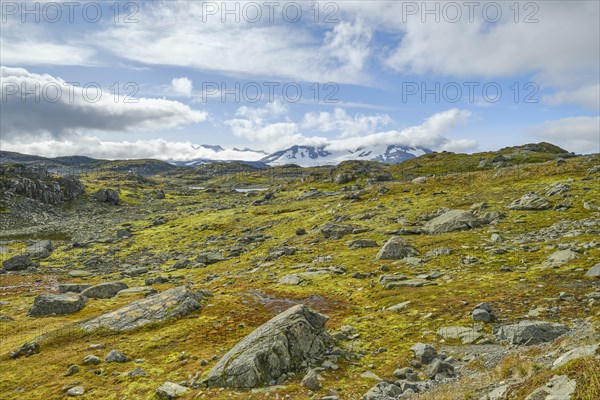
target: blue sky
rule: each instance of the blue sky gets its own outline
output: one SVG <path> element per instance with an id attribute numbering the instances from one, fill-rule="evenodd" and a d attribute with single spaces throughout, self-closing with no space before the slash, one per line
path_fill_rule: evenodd
<path id="1" fill-rule="evenodd" d="M 530 142 L 550 141 L 578 153 L 600 152 L 600 3 L 596 1 L 498 2 L 448 2 L 370 1 L 226 2 L 190 1 L 107 2 L 83 1 L 74 6 L 59 2 L 17 2 L 2 0 L 0 55 L 2 70 L 2 118 L 0 123 L 1 149 L 51 156 L 78 154 L 107 158 L 153 157 L 162 159 L 225 158 L 257 159 L 262 155 L 231 150 L 244 147 L 271 152 L 297 144 L 353 150 L 375 144 L 398 144 L 464 152 L 481 151 Z M 218 144 L 230 150 L 221 153 L 192 147 L 198 144 Z"/>

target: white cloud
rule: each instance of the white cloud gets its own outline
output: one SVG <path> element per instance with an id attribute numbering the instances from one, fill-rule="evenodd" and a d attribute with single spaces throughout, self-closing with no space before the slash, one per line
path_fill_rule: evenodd
<path id="1" fill-rule="evenodd" d="M 132 159 L 147 158 L 163 160 L 172 160 L 183 161 L 195 159 L 228 160 L 240 160 L 255 161 L 263 158 L 264 154 L 256 152 L 246 152 L 228 149 L 217 152 L 203 147 L 199 147 L 188 141 L 184 142 L 175 142 L 162 139 L 154 139 L 127 141 L 104 141 L 94 136 L 74 135 L 68 138 L 59 139 L 49 138 L 41 139 L 34 142 L 18 142 L 2 143 L 3 150 L 53 157 L 72 155 L 83 155 L 96 158 L 109 159 Z"/>
<path id="2" fill-rule="evenodd" d="M 171 83 L 172 88 L 173 92 L 177 95 L 182 95 L 188 97 L 192 96 L 193 88 L 193 82 L 189 78 L 185 77 L 179 78 L 174 78 Z"/>
<path id="3" fill-rule="evenodd" d="M 534 128 L 534 132 L 538 137 L 556 144 L 570 151 L 578 153 L 596 153 L 600 152 L 600 117 L 582 116 L 580 117 L 573 117 L 547 121 L 539 126 Z"/>
<path id="4" fill-rule="evenodd" d="M 363 70 L 370 55 L 372 30 L 356 21 L 321 26 L 327 29 L 324 33 L 307 23 L 291 23 L 281 21 L 281 8 L 283 4 L 279 5 L 275 22 L 269 22 L 267 13 L 258 23 L 234 22 L 230 16 L 224 24 L 219 15 L 203 20 L 203 2 L 176 2 L 164 1 L 145 4 L 138 23 L 113 25 L 108 29 L 94 33 L 88 38 L 105 50 L 122 58 L 151 65 L 173 65 L 238 76 L 263 77 L 322 82 L 332 81 L 342 83 L 368 82 L 367 74 Z M 309 4 L 305 3 L 303 22 L 312 20 Z M 236 2 L 240 7 L 249 2 Z"/>
<path id="5" fill-rule="evenodd" d="M 574 90 L 565 90 L 542 97 L 544 102 L 554 105 L 558 105 L 566 103 L 576 104 L 580 104 L 592 110 L 600 110 L 600 83 L 583 86 Z"/>
<path id="6" fill-rule="evenodd" d="M 24 69 L 0 67 L 0 75 L 2 82 L 2 97 L 3 117 L 0 123 L 0 130 L 5 141 L 15 137 L 33 136 L 45 133 L 55 137 L 67 136 L 79 131 L 116 132 L 150 131 L 173 128 L 183 125 L 205 121 L 208 115 L 206 112 L 194 110 L 182 103 L 163 99 L 115 97 L 114 93 L 105 92 L 94 87 L 86 90 L 81 87 L 72 86 L 63 80 L 46 74 L 33 74 Z"/>
<path id="7" fill-rule="evenodd" d="M 350 137 L 373 132 L 379 128 L 390 124 L 392 120 L 390 116 L 386 114 L 380 114 L 370 115 L 358 114 L 353 117 L 347 114 L 346 111 L 340 108 L 336 108 L 333 112 L 313 112 L 305 114 L 302 124 L 302 128 L 309 129 L 316 129 L 321 132 L 338 132 L 344 137 Z"/>
<path id="8" fill-rule="evenodd" d="M 2 21 L 2 32 L 0 39 L 1 58 L 4 65 L 21 66 L 59 65 L 64 66 L 89 66 L 99 64 L 95 60 L 96 52 L 91 45 L 69 38 L 62 39 L 54 38 L 49 30 L 43 29 L 41 24 L 29 23 L 25 24 L 20 22 L 20 16 L 15 17 L 7 17 L 6 22 Z"/>
<path id="9" fill-rule="evenodd" d="M 268 151 L 280 150 L 294 145 L 323 146 L 332 151 L 349 150 L 353 151 L 360 147 L 380 145 L 402 145 L 414 147 L 424 147 L 437 150 L 448 150 L 465 151 L 474 149 L 477 145 L 477 141 L 467 140 L 452 140 L 445 136 L 451 130 L 467 121 L 472 114 L 467 110 L 453 109 L 432 115 L 423 124 L 409 127 L 401 130 L 393 130 L 381 132 L 372 132 L 383 122 L 388 122 L 386 118 L 379 115 L 372 116 L 358 115 L 352 118 L 342 108 L 331 113 L 306 113 L 301 124 L 291 121 L 288 115 L 280 112 L 274 113 L 272 109 L 280 110 L 280 106 L 267 106 L 262 108 L 241 107 L 237 114 L 247 118 L 238 118 L 225 121 L 235 135 L 259 144 Z M 322 132 L 336 131 L 340 134 L 334 139 L 317 136 L 309 136 L 301 130 L 315 129 Z M 352 137 L 348 135 L 347 127 L 354 129 Z M 285 122 L 279 121 L 284 116 Z"/>

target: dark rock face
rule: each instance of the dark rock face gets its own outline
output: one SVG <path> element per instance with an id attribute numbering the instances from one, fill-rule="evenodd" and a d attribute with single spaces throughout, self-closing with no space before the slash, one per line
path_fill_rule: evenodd
<path id="1" fill-rule="evenodd" d="M 18 255 L 4 261 L 2 264 L 5 270 L 10 271 L 17 271 L 24 270 L 30 267 L 36 267 L 37 264 L 31 261 L 27 255 Z"/>
<path id="2" fill-rule="evenodd" d="M 74 313 L 80 310 L 85 306 L 86 298 L 80 295 L 72 293 L 67 293 L 65 294 L 60 294 L 56 295 L 52 294 L 46 294 L 36 297 L 33 305 L 28 312 L 28 316 L 39 316 L 62 315 Z"/>
<path id="3" fill-rule="evenodd" d="M 306 368 L 313 362 L 324 355 L 330 347 L 333 339 L 325 332 L 325 327 L 328 317 L 313 311 L 303 305 L 297 305 L 278 315 L 258 328 L 233 347 L 208 374 L 206 382 L 209 387 L 252 388 L 267 385 L 271 382 L 276 381 L 285 374 L 302 370 Z"/>
<path id="4" fill-rule="evenodd" d="M 103 328 L 115 331 L 125 331 L 146 325 L 150 323 L 163 321 L 167 319 L 182 317 L 200 308 L 200 302 L 211 294 L 204 291 L 196 292 L 189 289 L 184 286 L 180 286 L 133 302 L 125 306 L 118 309 L 80 323 L 80 327 L 87 331 Z"/>
<path id="5" fill-rule="evenodd" d="M 111 189 L 100 189 L 102 190 L 98 190 L 94 195 L 94 197 L 98 203 L 107 203 L 115 205 L 118 205 L 120 201 L 119 195 L 118 194 L 115 190 Z"/>
<path id="6" fill-rule="evenodd" d="M 34 354 L 36 354 L 40 352 L 40 348 L 39 343 L 35 342 L 26 342 L 20 347 L 16 350 L 10 353 L 10 358 L 12 359 L 16 359 L 24 356 L 28 357 Z"/>

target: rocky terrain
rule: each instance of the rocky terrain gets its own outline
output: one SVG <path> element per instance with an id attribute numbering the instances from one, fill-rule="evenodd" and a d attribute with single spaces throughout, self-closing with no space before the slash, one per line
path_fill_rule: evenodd
<path id="1" fill-rule="evenodd" d="M 393 165 L 369 161 L 347 161 L 336 166 L 301 168 L 292 165 L 269 168 L 215 163 L 196 168 L 168 166 L 150 160 L 95 163 L 85 159 L 76 174 L 10 153 L 0 171 L 0 399 L 86 398 L 91 399 L 360 399 L 369 400 L 424 399 L 600 399 L 600 307 L 600 155 L 577 156 L 544 142 L 476 154 L 431 153 Z M 143 175 L 130 167 L 143 165 Z M 78 158 L 59 161 L 63 167 Z"/>

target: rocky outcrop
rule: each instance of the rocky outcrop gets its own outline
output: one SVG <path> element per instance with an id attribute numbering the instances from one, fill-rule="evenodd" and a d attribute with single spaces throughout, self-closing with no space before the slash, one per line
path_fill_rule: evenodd
<path id="1" fill-rule="evenodd" d="M 325 330 L 325 326 L 328 317 L 313 311 L 303 305 L 297 305 L 278 315 L 258 328 L 238 343 L 228 352 L 221 359 L 207 376 L 206 383 L 210 387 L 254 388 L 278 382 L 283 375 L 292 372 L 296 372 L 307 368 L 318 359 L 324 356 L 330 347 L 333 340 Z"/>
<path id="2" fill-rule="evenodd" d="M 64 294 L 46 294 L 36 297 L 33 305 L 28 312 L 28 316 L 39 316 L 62 315 L 74 313 L 80 310 L 85 306 L 86 298 L 80 295 L 72 293 L 68 293 Z"/>
<path id="3" fill-rule="evenodd" d="M 532 321 L 526 320 L 515 324 L 499 326 L 495 331 L 498 340 L 503 341 L 507 341 L 511 344 L 520 345 L 533 345 L 552 341 L 565 334 L 569 331 L 569 328 L 561 324 L 542 321 Z"/>
<path id="4" fill-rule="evenodd" d="M 34 175 L 25 172 L 23 176 L 16 172 L 9 178 L 0 182 L 3 191 L 43 202 L 52 205 L 56 205 L 76 198 L 85 192 L 85 187 L 79 180 L 73 177 L 54 177 L 47 174 L 47 172 Z"/>
<path id="5" fill-rule="evenodd" d="M 103 328 L 115 331 L 125 331 L 140 327 L 154 322 L 158 322 L 173 318 L 178 318 L 186 315 L 200 308 L 200 302 L 211 294 L 206 291 L 195 292 L 189 289 L 184 286 L 180 286 L 143 299 L 138 300 L 118 309 L 88 320 L 79 324 L 82 329 L 89 331 Z"/>

